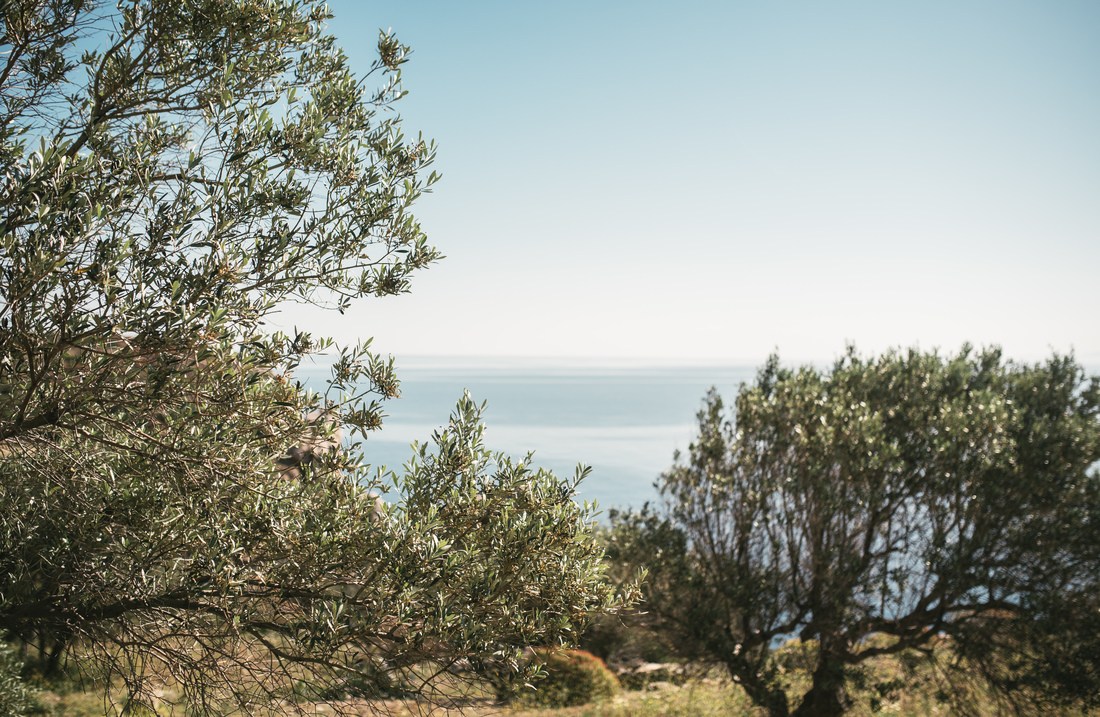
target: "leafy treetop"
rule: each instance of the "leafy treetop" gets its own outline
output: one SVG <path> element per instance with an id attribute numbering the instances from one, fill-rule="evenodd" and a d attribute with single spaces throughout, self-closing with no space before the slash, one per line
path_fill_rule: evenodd
<path id="1" fill-rule="evenodd" d="M 837 715 L 849 707 L 845 686 L 860 675 L 860 664 L 880 655 L 957 657 L 955 675 L 982 675 L 1014 700 L 1095 698 L 1099 675 L 1095 644 L 1097 577 L 1100 573 L 1100 472 L 1100 380 L 1087 378 L 1073 359 L 1056 357 L 1035 367 L 1006 362 L 997 349 L 976 352 L 967 346 L 954 357 L 909 350 L 866 359 L 851 351 L 827 371 L 785 368 L 774 357 L 737 396 L 735 414 L 729 415 L 713 390 L 699 415 L 699 434 L 688 455 L 659 480 L 665 511 L 619 516 L 613 552 L 651 566 L 647 603 L 687 652 L 719 660 L 755 701 L 774 715 Z M 785 695 L 775 648 L 793 638 L 814 646 L 812 688 L 792 706 Z"/>
<path id="2" fill-rule="evenodd" d="M 0 8 L 0 456 L 0 627 L 5 637 L 36 645 L 46 670 L 56 669 L 67 652 L 91 654 L 100 671 L 125 678 L 132 703 L 155 703 L 156 681 L 169 674 L 199 711 L 293 705 L 291 687 L 304 680 L 322 697 L 353 683 L 374 691 L 430 691 L 431 680 L 410 681 L 424 663 L 441 668 L 463 657 L 508 664 L 522 644 L 567 640 L 588 612 L 611 604 L 584 510 L 572 503 L 573 485 L 491 454 L 476 440 L 480 411 L 465 398 L 435 448 L 412 461 L 396 487 L 403 501 L 390 507 L 375 499 L 382 482 L 359 461 L 360 440 L 381 422 L 380 399 L 398 395 L 394 366 L 364 345 L 340 350 L 324 390 L 308 391 L 292 374 L 304 357 L 332 347 L 328 339 L 272 331 L 266 323 L 283 302 L 297 301 L 343 312 L 358 298 L 407 292 L 412 274 L 437 260 L 410 208 L 435 183 L 433 144 L 404 135 L 393 104 L 404 94 L 399 73 L 410 52 L 390 34 L 379 35 L 377 59 L 365 77 L 357 77 L 325 28 L 327 6 L 314 0 L 10 0 Z"/>

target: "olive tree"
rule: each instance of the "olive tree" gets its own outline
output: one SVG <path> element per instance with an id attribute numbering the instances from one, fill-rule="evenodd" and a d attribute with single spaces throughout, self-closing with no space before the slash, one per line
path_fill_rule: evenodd
<path id="1" fill-rule="evenodd" d="M 850 706 L 849 688 L 869 660 L 883 656 L 939 659 L 945 674 L 981 676 L 1014 700 L 1095 698 L 1098 683 L 1096 591 L 1100 565 L 1100 474 L 1100 385 L 1067 357 L 1032 366 L 1006 362 L 997 350 L 975 352 L 968 347 L 954 357 L 912 351 L 865 359 L 851 351 L 828 370 L 784 368 L 773 356 L 752 384 L 740 388 L 732 415 L 714 390 L 708 395 L 689 454 L 659 479 L 664 509 L 617 517 L 614 551 L 650 566 L 646 604 L 689 654 L 719 662 L 770 715 L 840 715 Z M 792 640 L 810 650 L 812 683 L 804 695 L 788 697 L 777 651 Z"/>
<path id="2" fill-rule="evenodd" d="M 357 77 L 325 28 L 327 8 L 315 0 L 11 0 L 0 5 L 0 481 L 0 632 L 36 649 L 46 672 L 75 652 L 102 677 L 124 679 L 131 704 L 151 703 L 164 680 L 180 686 L 187 701 L 201 712 L 293 704 L 295 684 L 317 699 L 354 683 L 360 692 L 431 691 L 430 669 L 473 657 L 505 663 L 521 645 L 568 640 L 587 614 L 611 603 L 586 512 L 572 501 L 574 485 L 489 452 L 479 443 L 479 409 L 465 398 L 450 423 L 393 481 L 362 464 L 362 441 L 382 420 L 381 400 L 399 394 L 392 363 L 362 345 L 337 350 L 330 379 L 321 391 L 308 390 L 293 375 L 302 360 L 333 345 L 302 330 L 285 334 L 270 328 L 270 317 L 288 301 L 346 313 L 356 299 L 407 292 L 411 276 L 438 258 L 409 210 L 435 181 L 433 144 L 403 135 L 394 104 L 403 94 L 399 71 L 409 52 L 391 34 L 380 34 L 377 59 L 365 77 Z M 399 501 L 388 506 L 375 496 L 388 486 Z"/>

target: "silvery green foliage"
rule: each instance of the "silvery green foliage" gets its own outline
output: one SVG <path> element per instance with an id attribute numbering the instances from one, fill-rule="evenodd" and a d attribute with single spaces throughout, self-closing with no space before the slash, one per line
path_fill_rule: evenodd
<path id="1" fill-rule="evenodd" d="M 36 690 L 20 677 L 23 664 L 16 651 L 8 644 L 0 642 L 0 713 L 8 717 L 21 717 L 38 713 L 39 706 L 35 697 Z"/>
<path id="2" fill-rule="evenodd" d="M 169 674 L 202 713 L 281 701 L 296 682 L 319 694 L 357 678 L 385 691 L 430 689 L 430 683 L 400 680 L 416 664 L 474 657 L 499 658 L 524 643 L 564 640 L 589 611 L 608 602 L 583 511 L 572 505 L 570 485 L 498 458 L 488 483 L 477 477 L 487 464 L 478 443 L 449 448 L 452 436 L 476 433 L 478 414 L 464 401 L 453 428 L 439 436 L 441 458 L 420 457 L 410 465 L 398 506 L 381 506 L 375 495 L 384 481 L 359 463 L 359 442 L 381 422 L 380 400 L 399 393 L 392 364 L 361 346 L 339 351 L 327 389 L 306 391 L 292 373 L 305 356 L 333 347 L 325 338 L 272 332 L 266 322 L 281 303 L 296 300 L 343 313 L 355 298 L 405 293 L 412 275 L 437 259 L 409 208 L 435 181 L 432 143 L 404 136 L 393 105 L 403 94 L 399 72 L 409 50 L 384 32 L 368 77 L 356 77 L 324 28 L 326 7 L 311 0 L 11 0 L 0 8 L 0 457 L 0 626 L 7 636 L 36 646 L 47 672 L 73 650 L 125 681 L 133 702 L 150 702 L 157 685 L 148 676 Z M 313 462 L 288 468 L 286 450 L 304 446 Z M 523 543 L 524 565 L 502 561 Z M 471 481 L 460 497 L 451 494 L 458 479 Z M 468 461 L 460 466 L 440 463 L 444 455 Z"/>
<path id="3" fill-rule="evenodd" d="M 736 397 L 735 411 L 728 413 L 716 391 L 708 394 L 691 451 L 658 481 L 666 509 L 619 517 L 610 552 L 650 565 L 647 603 L 687 653 L 722 662 L 758 705 L 777 715 L 841 715 L 849 705 L 846 688 L 861 676 L 859 664 L 882 655 L 939 657 L 967 677 L 983 676 L 1017 702 L 1095 696 L 1100 674 L 1095 639 L 1097 577 L 1100 573 L 1100 473 L 1100 385 L 1068 357 L 1030 366 L 1005 361 L 998 350 L 975 352 L 968 347 L 954 357 L 910 350 L 867 359 L 851 351 L 827 371 L 785 368 L 774 357 Z M 812 689 L 790 704 L 775 649 L 793 638 L 813 647 Z"/>

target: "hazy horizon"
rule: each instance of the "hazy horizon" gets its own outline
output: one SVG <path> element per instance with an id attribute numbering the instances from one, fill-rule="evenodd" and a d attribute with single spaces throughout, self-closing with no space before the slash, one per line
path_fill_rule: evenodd
<path id="1" fill-rule="evenodd" d="M 606 369 L 617 371 L 630 370 L 758 368 L 770 357 L 770 353 L 757 358 L 631 356 L 561 355 L 451 354 L 390 354 L 394 359 L 399 369 L 436 370 L 451 372 L 507 370 L 517 368 L 584 371 Z M 810 365 L 824 369 L 847 352 L 839 349 L 834 355 L 821 357 L 802 357 L 776 352 L 783 365 Z M 1090 373 L 1100 375 L 1100 356 L 1087 357 L 1075 352 L 1073 358 Z M 1041 363 L 1055 354 L 1049 353 L 1029 357 L 1015 356 L 1004 352 L 1005 359 L 1020 364 Z M 924 350 L 936 350 L 941 356 L 953 356 L 961 349 L 961 345 L 952 347 L 915 347 Z M 335 357 L 335 353 L 311 355 L 312 362 L 322 367 Z M 867 357 L 880 353 L 873 354 L 856 346 L 860 355 Z M 899 349 L 906 350 L 913 347 L 887 347 L 887 350 Z M 973 350 L 982 350 L 983 346 L 975 345 Z"/>

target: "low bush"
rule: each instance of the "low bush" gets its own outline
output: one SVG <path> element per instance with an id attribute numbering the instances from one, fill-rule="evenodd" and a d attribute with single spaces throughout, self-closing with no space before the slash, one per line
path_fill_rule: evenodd
<path id="1" fill-rule="evenodd" d="M 540 676 L 534 683 L 534 690 L 527 689 L 518 695 L 518 702 L 527 706 L 550 707 L 565 707 L 576 706 L 611 697 L 620 691 L 619 681 L 602 660 L 586 651 L 576 650 L 538 648 L 533 651 L 532 659 L 540 668 Z"/>
<path id="2" fill-rule="evenodd" d="M 22 717 L 26 715 L 39 714 L 41 709 L 36 698 L 36 690 L 21 678 L 23 663 L 15 649 L 5 643 L 0 643 L 0 714 L 9 717 Z"/>

